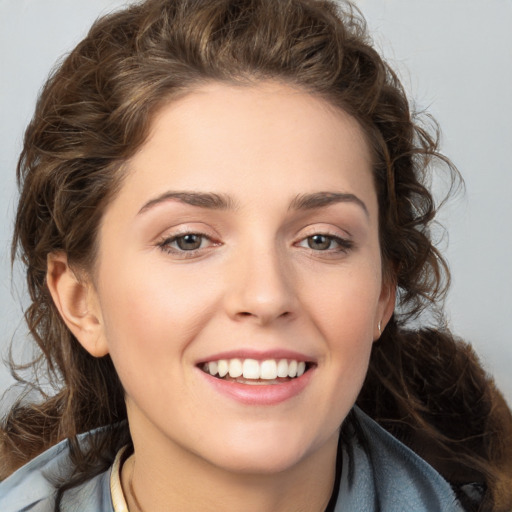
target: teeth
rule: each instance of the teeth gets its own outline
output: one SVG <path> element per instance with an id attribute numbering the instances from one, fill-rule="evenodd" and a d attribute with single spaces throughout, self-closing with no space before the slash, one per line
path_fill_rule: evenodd
<path id="1" fill-rule="evenodd" d="M 253 359 L 247 359 L 243 360 L 237 358 L 229 360 L 225 359 L 204 363 L 203 370 L 213 376 L 218 376 L 222 378 L 229 374 L 229 377 L 236 379 L 240 377 L 251 380 L 266 380 L 271 381 L 277 378 L 293 378 L 302 376 L 306 369 L 306 363 L 302 361 L 281 359 L 277 360 L 271 359 L 260 361 Z"/>
<path id="2" fill-rule="evenodd" d="M 260 379 L 260 367 L 258 361 L 251 359 L 246 359 L 243 363 L 243 377 L 246 379 Z"/>
<path id="3" fill-rule="evenodd" d="M 227 375 L 229 371 L 229 367 L 228 362 L 227 360 L 220 360 L 217 362 L 218 368 L 218 373 L 221 378 Z"/>
<path id="4" fill-rule="evenodd" d="M 277 364 L 277 377 L 279 377 L 283 378 L 288 377 L 288 371 L 289 365 L 287 360 L 286 360 L 281 359 Z"/>
<path id="5" fill-rule="evenodd" d="M 261 379 L 266 380 L 273 380 L 277 378 L 277 364 L 275 360 L 266 360 L 261 363 L 261 369 L 260 371 Z"/>
<path id="6" fill-rule="evenodd" d="M 218 372 L 218 363 L 214 361 L 208 364 L 208 369 L 209 373 L 213 376 L 217 374 Z"/>
<path id="7" fill-rule="evenodd" d="M 232 378 L 237 378 L 241 376 L 242 376 L 243 370 L 242 361 L 239 359 L 233 359 L 229 361 L 229 376 Z"/>

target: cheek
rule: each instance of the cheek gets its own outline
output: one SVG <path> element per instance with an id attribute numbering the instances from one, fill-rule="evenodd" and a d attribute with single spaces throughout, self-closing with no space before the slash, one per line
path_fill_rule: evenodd
<path id="1" fill-rule="evenodd" d="M 342 272 L 330 276 L 330 279 L 324 281 L 324 286 L 314 288 L 315 292 L 304 296 L 304 301 L 308 301 L 305 309 L 309 311 L 311 322 L 320 333 L 326 345 L 326 357 L 325 364 L 329 369 L 331 384 L 324 387 L 331 392 L 330 401 L 341 405 L 355 401 L 367 372 L 372 347 L 376 319 L 379 309 L 380 283 L 380 274 L 376 265 L 369 265 L 360 271 Z"/>
<path id="2" fill-rule="evenodd" d="M 310 314 L 315 324 L 323 333 L 325 338 L 332 341 L 337 340 L 341 343 L 350 345 L 352 342 L 356 345 L 365 340 L 371 343 L 373 339 L 374 325 L 379 306 L 380 286 L 380 273 L 374 270 L 375 266 L 371 266 L 362 272 L 351 271 L 334 273 L 321 282 L 317 281 L 312 283 L 312 287 L 305 287 L 313 292 L 303 294 L 303 303 L 307 304 L 306 309 Z"/>
<path id="3" fill-rule="evenodd" d="M 128 262 L 118 262 L 116 267 L 104 265 L 101 280 L 102 286 L 100 292 L 104 331 L 111 355 L 120 373 L 129 365 L 133 371 L 147 372 L 148 365 L 153 365 L 155 376 L 160 367 L 167 369 L 179 362 L 186 348 L 208 320 L 216 301 L 214 290 L 208 286 L 199 286 L 193 276 L 186 272 L 176 272 L 171 275 L 168 268 L 154 268 L 140 271 L 143 266 Z"/>

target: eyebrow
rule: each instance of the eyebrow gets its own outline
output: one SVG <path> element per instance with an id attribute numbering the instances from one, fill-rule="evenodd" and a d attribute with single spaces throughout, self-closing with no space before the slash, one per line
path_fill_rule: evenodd
<path id="1" fill-rule="evenodd" d="M 170 200 L 176 200 L 197 207 L 216 210 L 231 210 L 236 209 L 236 202 L 229 196 L 225 194 L 209 193 L 186 191 L 168 191 L 145 203 L 138 213 L 141 214 L 154 207 Z M 315 192 L 317 193 L 302 194 L 295 197 L 290 203 L 289 210 L 311 210 L 326 207 L 338 203 L 353 203 L 359 206 L 369 218 L 369 212 L 364 202 L 354 194 L 348 193 L 324 192 Z"/>
<path id="2" fill-rule="evenodd" d="M 365 203 L 360 198 L 353 194 L 349 193 L 321 192 L 314 193 L 297 195 L 291 202 L 289 209 L 300 210 L 310 210 L 318 208 L 326 207 L 332 204 L 341 203 L 353 203 L 362 208 L 368 218 L 369 216 L 369 211 Z"/>
<path id="3" fill-rule="evenodd" d="M 139 210 L 138 214 L 141 214 L 161 203 L 171 200 L 176 200 L 190 205 L 208 209 L 223 210 L 235 209 L 235 203 L 232 198 L 226 195 L 213 193 L 191 192 L 170 191 L 164 193 L 157 197 L 149 201 Z"/>

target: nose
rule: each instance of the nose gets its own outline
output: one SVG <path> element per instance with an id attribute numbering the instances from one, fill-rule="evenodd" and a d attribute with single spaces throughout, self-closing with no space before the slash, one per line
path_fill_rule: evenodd
<path id="1" fill-rule="evenodd" d="M 295 292 L 296 282 L 291 264 L 284 255 L 275 250 L 253 250 L 240 253 L 230 264 L 228 275 L 228 290 L 225 296 L 225 306 L 228 314 L 234 321 L 248 321 L 260 325 L 268 325 L 277 320 L 290 319 L 296 315 L 298 300 Z"/>

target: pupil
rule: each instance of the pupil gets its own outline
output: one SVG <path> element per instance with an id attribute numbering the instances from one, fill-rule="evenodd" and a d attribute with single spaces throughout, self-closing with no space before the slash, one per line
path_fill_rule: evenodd
<path id="1" fill-rule="evenodd" d="M 188 234 L 178 238 L 176 241 L 179 248 L 183 250 L 191 250 L 198 249 L 201 244 L 201 236 L 193 234 Z"/>
<path id="2" fill-rule="evenodd" d="M 330 246 L 331 241 L 329 237 L 322 235 L 315 235 L 313 236 L 308 238 L 308 245 L 311 249 L 320 250 L 325 250 L 329 248 Z"/>

